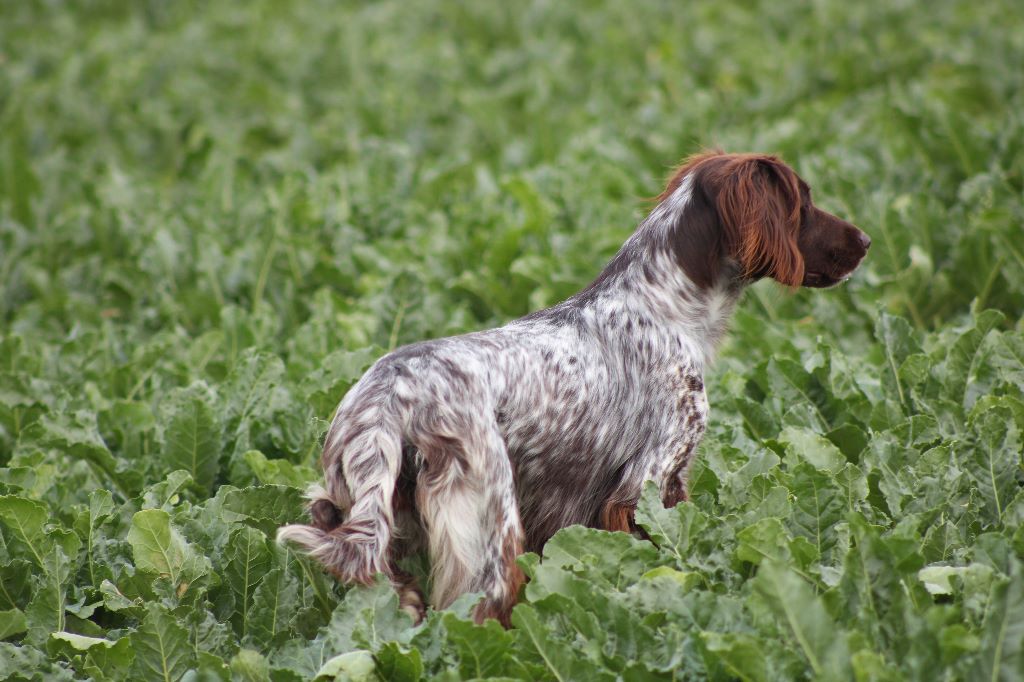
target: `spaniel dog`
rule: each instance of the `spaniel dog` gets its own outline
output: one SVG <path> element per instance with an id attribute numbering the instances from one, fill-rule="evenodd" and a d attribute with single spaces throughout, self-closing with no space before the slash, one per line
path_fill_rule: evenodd
<path id="1" fill-rule="evenodd" d="M 710 152 L 691 157 L 675 172 L 654 208 L 592 284 L 567 300 L 496 329 L 412 344 L 380 358 L 342 399 L 327 433 L 322 459 L 326 484 L 311 491 L 311 525 L 289 525 L 280 530 L 279 539 L 299 546 L 343 582 L 369 584 L 382 572 L 398 589 L 401 605 L 419 620 L 424 612 L 422 596 L 412 577 L 399 569 L 396 561 L 426 545 L 432 566 L 431 602 L 441 609 L 465 592 L 483 592 L 474 618 L 494 617 L 506 626 L 524 578 L 514 558 L 525 550 L 537 551 L 558 530 L 574 523 L 621 532 L 635 530 L 633 514 L 645 480 L 656 482 L 666 507 L 687 499 L 687 471 L 704 432 L 708 408 L 702 377 L 744 287 L 767 276 L 789 287 L 829 287 L 848 278 L 866 254 L 871 239 L 855 226 L 814 206 L 808 185 L 775 156 Z"/>

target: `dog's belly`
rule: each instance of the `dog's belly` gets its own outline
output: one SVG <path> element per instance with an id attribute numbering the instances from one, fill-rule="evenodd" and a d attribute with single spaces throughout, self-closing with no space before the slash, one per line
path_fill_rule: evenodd
<path id="1" fill-rule="evenodd" d="M 516 477 L 517 497 L 528 550 L 537 551 L 559 529 L 572 524 L 596 525 L 602 506 L 612 493 L 624 487 L 635 487 L 638 495 L 643 478 L 630 479 L 634 471 L 643 471 L 645 466 L 634 466 L 652 451 L 655 429 L 641 409 L 620 412 L 629 417 L 622 419 L 610 419 L 608 410 L 603 412 L 603 420 L 589 415 L 583 419 L 567 419 L 521 424 L 507 432 L 506 441 Z M 591 405 L 600 414 L 602 405 Z"/>

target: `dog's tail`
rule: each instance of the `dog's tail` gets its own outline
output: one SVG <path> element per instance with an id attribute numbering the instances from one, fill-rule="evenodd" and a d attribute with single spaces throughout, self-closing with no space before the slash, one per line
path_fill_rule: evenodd
<path id="1" fill-rule="evenodd" d="M 320 562 L 342 582 L 372 584 L 376 573 L 384 573 L 390 577 L 388 550 L 394 524 L 392 500 L 401 465 L 401 434 L 399 420 L 379 401 L 351 395 L 339 407 L 327 435 L 322 459 L 326 478 L 325 487 L 314 487 L 309 493 L 312 525 L 287 525 L 278 531 L 277 542 L 294 544 Z"/>

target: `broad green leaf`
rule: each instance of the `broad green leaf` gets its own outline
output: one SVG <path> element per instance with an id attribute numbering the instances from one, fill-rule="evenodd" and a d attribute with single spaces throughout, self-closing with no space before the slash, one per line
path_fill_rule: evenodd
<path id="1" fill-rule="evenodd" d="M 0 679 L 8 680 L 27 679 L 36 679 L 50 681 L 65 681 L 70 682 L 76 679 L 72 671 L 65 666 L 54 661 L 42 650 L 33 646 L 18 645 L 10 642 L 0 642 Z M 29 671 L 33 672 L 34 678 L 27 678 L 25 673 Z"/>
<path id="2" fill-rule="evenodd" d="M 104 490 L 97 490 L 90 495 L 88 513 L 85 519 L 87 526 L 84 533 L 79 529 L 79 535 L 85 535 L 86 559 L 91 586 L 98 587 L 101 580 L 98 576 L 102 570 L 97 561 L 97 548 L 101 543 L 101 535 L 99 531 L 100 526 L 114 514 L 115 508 L 111 492 Z"/>
<path id="3" fill-rule="evenodd" d="M 0 584 L 3 588 L 0 592 L 0 607 L 7 609 L 23 607 L 29 598 L 31 590 L 30 584 L 32 576 L 39 570 L 33 568 L 33 563 L 25 559 L 13 559 L 6 563 L 0 563 Z"/>
<path id="4" fill-rule="evenodd" d="M 459 674 L 465 679 L 484 678 L 509 674 L 510 669 L 517 665 L 513 649 L 516 637 L 510 632 L 504 630 L 495 620 L 487 620 L 484 624 L 479 626 L 467 621 L 458 619 L 451 614 L 445 614 L 443 618 L 446 648 L 450 648 L 457 657 Z"/>
<path id="5" fill-rule="evenodd" d="M 918 577 L 929 593 L 935 595 L 952 595 L 956 590 L 951 579 L 956 578 L 969 589 L 980 587 L 986 591 L 992 580 L 993 571 L 990 567 L 983 564 L 974 564 L 967 566 L 929 566 L 918 571 Z"/>
<path id="6" fill-rule="evenodd" d="M 133 673 L 143 679 L 162 680 L 166 682 L 180 679 L 188 669 L 196 663 L 195 653 L 189 642 L 187 630 L 178 623 L 170 611 L 158 604 L 148 604 L 145 618 L 138 628 L 128 636 L 134 652 Z"/>
<path id="7" fill-rule="evenodd" d="M 153 509 L 160 509 L 166 512 L 171 512 L 180 500 L 180 495 L 192 482 L 191 474 L 184 470 L 176 470 L 167 474 L 166 478 L 143 491 L 141 505 L 144 510 Z"/>
<path id="8" fill-rule="evenodd" d="M 701 638 L 707 651 L 724 666 L 729 673 L 744 682 L 758 682 L 769 679 L 765 655 L 757 638 L 745 633 L 727 633 L 701 632 Z"/>
<path id="9" fill-rule="evenodd" d="M 900 378 L 900 367 L 912 354 L 920 352 L 920 347 L 908 322 L 902 318 L 882 313 L 876 322 L 875 335 L 881 344 L 884 355 L 884 385 L 890 389 L 890 393 L 906 415 L 911 413 L 910 397 Z"/>
<path id="10" fill-rule="evenodd" d="M 684 563 L 693 546 L 697 542 L 708 523 L 707 517 L 692 504 L 688 503 L 681 504 L 672 509 L 664 509 L 657 487 L 651 482 L 645 486 L 636 515 L 637 523 L 645 529 L 655 543 L 664 550 L 675 556 L 680 561 Z"/>
<path id="11" fill-rule="evenodd" d="M 284 374 L 284 366 L 280 359 L 276 356 L 250 349 L 244 352 L 232 372 L 224 392 L 229 397 L 224 406 L 223 418 L 227 431 L 225 435 L 234 452 L 239 456 L 246 451 L 254 448 L 259 444 L 252 434 L 258 422 L 269 417 L 271 404 L 269 398 L 281 382 Z"/>
<path id="12" fill-rule="evenodd" d="M 102 638 L 84 636 L 67 632 L 56 632 L 51 634 L 47 647 L 49 651 L 73 661 L 77 660 L 76 668 L 81 672 L 89 674 L 95 677 L 104 676 L 108 679 L 125 678 L 135 656 L 128 637 L 123 637 L 115 641 Z"/>
<path id="13" fill-rule="evenodd" d="M 1016 478 L 1022 467 L 1022 445 L 1019 428 L 1012 410 L 1005 406 L 998 404 L 972 414 L 969 423 L 971 440 L 965 444 L 964 466 L 984 501 L 987 512 L 986 525 L 1001 523 L 1004 511 L 1015 490 Z"/>
<path id="14" fill-rule="evenodd" d="M 319 473 L 310 467 L 296 465 L 286 460 L 280 459 L 269 459 L 258 450 L 251 450 L 244 453 L 243 458 L 253 472 L 260 483 L 289 486 L 303 490 L 319 478 Z"/>
<path id="15" fill-rule="evenodd" d="M 792 646 L 796 647 L 807 662 L 810 672 L 819 679 L 845 679 L 850 673 L 845 631 L 829 617 L 823 605 L 808 584 L 784 565 L 770 560 L 763 563 L 752 583 L 755 595 L 760 598 L 775 619 L 781 634 Z"/>
<path id="16" fill-rule="evenodd" d="M 969 377 L 975 364 L 978 360 L 978 354 L 986 339 L 987 334 L 1005 319 L 1004 315 L 994 309 L 979 312 L 975 317 L 973 327 L 961 335 L 949 350 L 945 363 L 940 372 L 940 378 L 947 394 L 951 399 L 959 401 L 966 408 L 970 408 L 969 399 L 965 392 Z"/>
<path id="17" fill-rule="evenodd" d="M 696 587 L 702 583 L 702 577 L 700 573 L 694 572 L 681 571 L 667 566 L 659 566 L 644 573 L 641 578 L 645 580 L 653 580 L 659 578 L 667 578 L 678 584 L 682 590 L 687 591 Z"/>
<path id="18" fill-rule="evenodd" d="M 181 469 L 186 470 L 198 486 L 207 491 L 211 489 L 219 470 L 220 436 L 215 420 L 214 413 L 208 402 L 208 390 L 202 385 L 196 385 L 173 395 L 167 408 L 167 423 L 164 433 L 164 461 L 168 470 Z"/>
<path id="19" fill-rule="evenodd" d="M 919 627 L 913 605 L 929 598 L 916 579 L 917 573 L 923 566 L 919 543 L 915 539 L 886 535 L 881 528 L 867 523 L 860 515 L 850 514 L 848 520 L 853 542 L 844 559 L 842 576 L 837 587 L 829 595 L 836 609 L 848 614 L 880 651 L 890 651 L 892 634 L 912 626 Z"/>
<path id="20" fill-rule="evenodd" d="M 280 568 L 273 568 L 264 575 L 253 592 L 252 605 L 247 614 L 248 632 L 255 642 L 265 647 L 269 647 L 280 640 L 279 636 L 290 631 L 289 624 L 299 606 L 298 595 L 298 582 Z"/>
<path id="21" fill-rule="evenodd" d="M 197 552 L 171 523 L 169 514 L 161 509 L 150 509 L 138 512 L 133 516 L 131 527 L 126 538 L 131 545 L 136 566 L 141 569 L 153 572 L 168 578 L 179 597 L 187 591 L 192 582 L 207 574 L 210 570 L 209 561 Z"/>
<path id="22" fill-rule="evenodd" d="M 56 529 L 48 532 L 44 537 L 43 546 L 47 548 L 42 558 L 42 572 L 33 576 L 30 584 L 34 588 L 32 597 L 24 610 L 28 629 L 27 640 L 37 644 L 42 644 L 51 632 L 64 630 L 66 622 L 67 592 L 74 575 L 75 564 L 80 546 L 79 537 L 72 532 Z"/>
<path id="23" fill-rule="evenodd" d="M 242 648 L 230 660 L 230 668 L 232 679 L 247 682 L 270 682 L 270 671 L 268 662 L 265 657 L 255 650 Z"/>
<path id="24" fill-rule="evenodd" d="M 818 555 L 827 560 L 836 544 L 836 535 L 835 526 L 849 510 L 847 506 L 848 498 L 833 477 L 814 468 L 810 465 L 802 463 L 793 469 L 789 478 L 790 493 L 794 498 L 792 515 L 789 524 L 792 533 L 805 537 L 813 547 Z"/>
<path id="25" fill-rule="evenodd" d="M 787 426 L 778 436 L 779 441 L 786 444 L 787 462 L 806 462 L 816 469 L 834 474 L 845 465 L 846 461 L 839 449 L 827 439 L 818 434 L 806 429 Z"/>
<path id="26" fill-rule="evenodd" d="M 756 565 L 767 559 L 773 559 L 777 561 L 786 561 L 790 556 L 789 549 L 790 537 L 780 519 L 768 517 L 739 531 L 736 536 L 738 543 L 735 556 L 742 561 L 747 561 Z"/>
<path id="27" fill-rule="evenodd" d="M 375 674 L 376 666 L 372 654 L 364 650 L 356 650 L 335 656 L 323 664 L 316 674 L 315 679 L 324 679 L 337 680 L 343 682 L 374 682 L 377 678 Z"/>
<path id="28" fill-rule="evenodd" d="M 1019 680 L 1024 673 L 1024 573 L 1019 562 L 1015 562 L 1009 580 L 1002 580 L 993 585 L 990 601 L 983 626 L 976 678 L 994 681 Z"/>
<path id="29" fill-rule="evenodd" d="M 526 605 L 519 605 L 513 610 L 512 623 L 521 632 L 520 636 L 524 646 L 535 654 L 545 669 L 546 676 L 561 680 L 585 679 L 590 680 L 614 680 L 615 676 L 609 671 L 603 670 L 594 662 L 573 649 L 569 644 L 551 637 L 534 610 Z"/>
<path id="30" fill-rule="evenodd" d="M 375 656 L 377 674 L 383 679 L 399 682 L 418 682 L 423 674 L 423 666 L 420 654 L 416 649 L 403 650 L 396 642 L 390 642 L 383 645 Z"/>
<path id="31" fill-rule="evenodd" d="M 281 485 L 265 485 L 250 487 L 238 490 L 228 490 L 223 497 L 223 509 L 240 516 L 240 520 L 245 520 L 268 535 L 273 535 L 279 526 L 293 522 L 306 522 L 306 501 L 301 490 Z"/>
<path id="32" fill-rule="evenodd" d="M 638 579 L 647 570 L 660 563 L 657 549 L 649 542 L 639 540 L 625 533 L 612 533 L 576 526 L 571 526 L 558 532 L 544 547 L 544 558 L 540 569 L 567 568 L 586 574 L 589 579 L 607 587 L 622 589 Z"/>
<path id="33" fill-rule="evenodd" d="M 257 586 L 272 567 L 274 558 L 265 535 L 252 527 L 242 526 L 231 533 L 224 552 L 224 578 L 234 597 L 235 606 L 233 620 L 236 631 L 240 637 L 245 638 L 250 632 L 250 614 L 254 606 L 254 594 Z"/>
<path id="34" fill-rule="evenodd" d="M 329 651 L 342 652 L 360 648 L 374 651 L 387 641 L 401 642 L 411 635 L 411 618 L 398 608 L 398 597 L 391 585 L 384 580 L 371 587 L 355 587 L 347 592 L 344 599 L 337 607 L 323 633 Z"/>
<path id="35" fill-rule="evenodd" d="M 23 633 L 27 631 L 27 621 L 24 613 L 15 607 L 7 610 L 0 611 L 0 640 L 4 640 Z"/>
<path id="36" fill-rule="evenodd" d="M 49 509 L 42 503 L 11 495 L 0 496 L 0 519 L 9 530 L 10 536 L 23 550 L 24 556 L 31 559 L 38 567 L 42 568 L 47 550 L 44 532 L 44 526 L 50 517 Z"/>
<path id="37" fill-rule="evenodd" d="M 114 486 L 125 495 L 131 495 L 141 487 L 141 476 L 125 462 L 115 457 L 110 451 L 98 432 L 95 413 L 85 410 L 78 410 L 71 414 L 53 415 L 44 415 L 33 427 L 32 437 L 49 446 L 58 448 L 74 457 L 88 462 L 93 466 L 101 480 Z"/>

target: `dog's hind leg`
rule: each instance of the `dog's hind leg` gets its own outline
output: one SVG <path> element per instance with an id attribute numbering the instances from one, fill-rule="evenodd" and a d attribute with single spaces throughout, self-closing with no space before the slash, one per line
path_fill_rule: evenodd
<path id="1" fill-rule="evenodd" d="M 475 424 L 460 430 L 458 438 L 428 433 L 417 445 L 422 455 L 422 463 L 417 485 L 417 506 L 427 532 L 431 561 L 433 567 L 431 601 L 436 608 L 444 608 L 465 592 L 484 592 L 484 598 L 474 614 L 477 623 L 492 616 L 508 628 L 511 611 L 524 578 L 514 559 L 522 551 L 523 533 L 514 490 L 512 469 L 504 444 L 494 424 Z"/>

